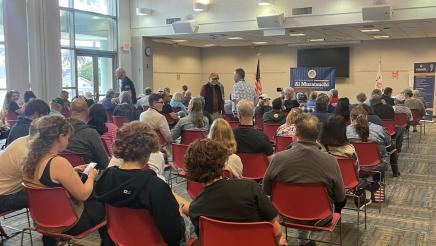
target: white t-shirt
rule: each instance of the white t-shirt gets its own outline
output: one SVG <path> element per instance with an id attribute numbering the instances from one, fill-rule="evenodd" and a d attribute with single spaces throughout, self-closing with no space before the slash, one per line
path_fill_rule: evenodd
<path id="1" fill-rule="evenodd" d="M 23 166 L 23 161 L 27 153 L 28 149 L 27 145 L 29 136 L 24 136 L 13 141 L 7 148 L 0 152 L 0 195 L 7 195 L 16 193 L 22 190 L 23 174 L 22 170 Z"/>

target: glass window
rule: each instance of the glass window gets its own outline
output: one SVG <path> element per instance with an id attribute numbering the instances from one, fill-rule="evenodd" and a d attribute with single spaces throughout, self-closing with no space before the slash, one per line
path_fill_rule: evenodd
<path id="1" fill-rule="evenodd" d="M 3 0 L 0 0 L 0 99 L 1 103 L 7 91 L 6 74 L 5 50 L 4 36 L 3 17 Z"/>
<path id="2" fill-rule="evenodd" d="M 74 72 L 73 65 L 74 65 L 73 61 L 74 55 L 74 51 L 69 49 L 61 49 L 62 70 L 62 86 L 65 87 L 75 87 L 74 79 L 74 75 L 73 70 Z"/>
<path id="3" fill-rule="evenodd" d="M 103 17 L 85 13 L 75 12 L 75 44 L 76 48 L 82 48 L 87 49 L 100 50 L 115 51 L 115 44 L 116 40 L 115 33 L 115 20 L 111 18 Z"/>
<path id="4" fill-rule="evenodd" d="M 91 12 L 99 13 L 99 14 L 115 16 L 116 14 L 116 5 L 115 0 L 74 0 L 74 8 L 80 10 Z"/>
<path id="5" fill-rule="evenodd" d="M 61 37 L 61 46 L 67 47 L 71 47 L 71 34 L 70 30 L 71 24 L 71 13 L 70 11 L 62 10 L 61 8 L 60 13 L 60 17 Z"/>
<path id="6" fill-rule="evenodd" d="M 70 4 L 70 0 L 59 0 L 59 6 L 62 7 L 67 7 L 65 8 L 71 7 Z"/>

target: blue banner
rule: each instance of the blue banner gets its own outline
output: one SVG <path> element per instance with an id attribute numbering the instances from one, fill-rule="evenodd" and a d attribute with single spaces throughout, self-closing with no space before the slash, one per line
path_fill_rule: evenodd
<path id="1" fill-rule="evenodd" d="M 433 108 L 434 100 L 435 77 L 434 71 L 433 69 L 433 73 L 421 74 L 419 72 L 415 74 L 414 81 L 414 89 L 416 89 L 420 90 L 422 98 L 423 98 L 426 103 L 426 108 Z M 434 112 L 430 111 L 426 113 L 425 119 L 429 121 L 432 121 L 433 113 Z"/>
<path id="2" fill-rule="evenodd" d="M 291 68 L 290 78 L 291 82 L 291 87 L 296 88 L 310 88 L 315 91 L 327 91 L 331 89 L 335 88 L 336 69 L 331 67 L 299 67 L 297 68 Z"/>

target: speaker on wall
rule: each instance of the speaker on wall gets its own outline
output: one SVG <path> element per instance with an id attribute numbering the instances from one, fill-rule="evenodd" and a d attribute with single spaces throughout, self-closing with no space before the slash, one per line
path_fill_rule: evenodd
<path id="1" fill-rule="evenodd" d="M 278 28 L 283 27 L 284 19 L 284 15 L 282 12 L 281 14 L 277 14 L 262 16 L 258 16 L 257 19 L 257 23 L 259 28 Z"/>
<path id="2" fill-rule="evenodd" d="M 362 8 L 362 16 L 364 21 L 369 20 L 389 20 L 391 17 L 392 13 L 391 6 L 389 5 L 385 5 L 383 6 L 379 6 Z"/>
<path id="3" fill-rule="evenodd" d="M 198 28 L 198 26 L 194 21 L 190 20 L 191 21 L 178 21 L 173 23 L 172 26 L 175 34 L 176 33 L 193 33 L 197 32 Z"/>

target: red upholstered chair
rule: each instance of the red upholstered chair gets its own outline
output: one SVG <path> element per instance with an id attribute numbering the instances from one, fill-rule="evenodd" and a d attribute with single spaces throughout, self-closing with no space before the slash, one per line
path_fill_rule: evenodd
<path id="1" fill-rule="evenodd" d="M 328 231 L 333 232 L 337 224 L 339 224 L 340 230 L 340 244 L 341 242 L 341 218 L 340 213 L 334 213 L 327 195 L 327 192 L 323 184 L 302 184 L 278 183 L 273 183 L 271 198 L 272 202 L 279 212 L 283 217 L 298 221 L 315 221 L 325 219 L 332 215 L 332 219 L 328 224 L 324 226 L 306 225 L 302 223 L 294 222 L 289 222 L 285 219 L 280 223 L 286 227 L 286 235 L 288 227 L 300 230 L 319 231 Z"/>
<path id="2" fill-rule="evenodd" d="M 187 180 L 187 192 L 189 196 L 193 199 L 195 199 L 204 189 L 204 184 L 196 182 L 191 180 Z"/>
<path id="3" fill-rule="evenodd" d="M 16 123 L 17 119 L 17 114 L 14 112 L 8 112 L 5 117 L 6 125 L 7 127 L 12 128 L 12 126 Z"/>
<path id="4" fill-rule="evenodd" d="M 263 116 L 258 114 L 259 115 L 255 115 L 255 127 L 259 129 L 262 129 L 263 131 L 263 124 L 264 126 L 263 120 Z"/>
<path id="5" fill-rule="evenodd" d="M 270 142 L 274 143 L 275 140 L 274 137 L 276 135 L 277 129 L 281 126 L 278 124 L 264 124 L 263 126 L 263 130 L 265 134 L 269 138 Z"/>
<path id="6" fill-rule="evenodd" d="M 394 120 L 396 126 L 398 126 L 407 131 L 407 147 L 409 147 L 410 138 L 409 137 L 409 131 L 407 127 L 408 125 L 408 119 L 406 114 L 404 113 L 395 113 Z"/>
<path id="7" fill-rule="evenodd" d="M 242 176 L 246 179 L 257 180 L 263 179 L 264 176 L 266 171 L 269 164 L 269 162 L 265 154 L 261 153 L 237 153 L 237 154 L 241 159 L 243 166 L 243 172 Z"/>
<path id="8" fill-rule="evenodd" d="M 275 152 L 279 152 L 285 150 L 287 146 L 291 144 L 293 142 L 293 138 L 289 136 L 275 136 L 275 141 L 276 145 L 275 148 Z"/>
<path id="9" fill-rule="evenodd" d="M 125 124 L 129 122 L 129 120 L 127 116 L 113 116 L 113 123 L 119 128 L 120 128 Z"/>
<path id="10" fill-rule="evenodd" d="M 228 122 L 232 129 L 238 128 L 239 126 L 239 121 L 228 121 Z"/>
<path id="11" fill-rule="evenodd" d="M 70 118 L 71 116 L 71 110 L 68 108 L 62 108 L 61 113 L 65 118 Z"/>
<path id="12" fill-rule="evenodd" d="M 161 131 L 156 131 L 157 134 L 159 138 L 159 145 L 160 143 L 161 147 L 164 147 L 168 145 L 168 143 L 164 137 L 160 132 Z"/>
<path id="13" fill-rule="evenodd" d="M 385 119 L 381 120 L 383 121 L 384 127 L 386 130 L 386 131 L 391 137 L 396 134 L 395 125 L 395 121 L 393 120 Z"/>
<path id="14" fill-rule="evenodd" d="M 177 144 L 173 143 L 172 146 L 172 155 L 173 167 L 175 171 L 176 172 L 170 171 L 169 178 L 169 183 L 171 187 L 172 185 L 172 180 L 175 178 L 180 177 L 185 178 L 186 176 L 185 169 L 184 156 L 189 146 L 187 145 L 181 144 Z"/>
<path id="15" fill-rule="evenodd" d="M 77 154 L 65 152 L 61 152 L 63 153 L 59 153 L 58 155 L 63 157 L 68 160 L 73 167 L 85 164 L 85 162 L 83 156 Z"/>
<path id="16" fill-rule="evenodd" d="M 27 228 L 23 230 L 23 232 L 27 230 L 35 230 L 44 235 L 69 240 L 77 238 L 78 239 L 83 238 L 106 224 L 106 220 L 89 229 L 75 236 L 54 232 L 53 231 L 59 230 L 61 228 L 73 226 L 79 219 L 76 215 L 71 205 L 70 196 L 68 192 L 63 188 L 59 187 L 53 188 L 38 188 L 22 183 L 28 196 L 28 202 L 30 214 L 35 226 L 34 228 Z M 23 245 L 23 235 L 22 233 L 21 245 Z"/>
<path id="17" fill-rule="evenodd" d="M 110 158 L 112 155 L 112 144 L 111 140 L 107 138 L 101 137 L 102 142 L 106 152 Z"/>
<path id="18" fill-rule="evenodd" d="M 182 133 L 181 139 L 181 143 L 184 144 L 188 145 L 198 139 L 202 139 L 206 136 L 205 135 L 204 131 L 200 130 L 197 130 L 190 129 L 186 130 L 183 130 Z"/>
<path id="19" fill-rule="evenodd" d="M 226 121 L 239 121 L 238 118 L 235 117 L 231 114 L 224 114 L 223 116 Z"/>
<path id="20" fill-rule="evenodd" d="M 107 122 L 113 123 L 113 112 L 108 110 L 106 110 Z"/>
<path id="21" fill-rule="evenodd" d="M 412 114 L 412 118 L 414 118 L 408 123 L 412 126 L 419 126 L 419 131 L 420 135 L 419 136 L 419 141 L 421 140 L 422 130 L 422 128 L 423 126 L 425 130 L 425 122 L 424 120 L 422 125 L 421 122 L 422 118 L 421 113 L 418 109 L 417 109 L 411 109 Z"/>
<path id="22" fill-rule="evenodd" d="M 162 246 L 167 245 L 149 213 L 146 209 L 117 208 L 106 204 L 108 232 L 112 240 L 119 246 L 147 246 L 151 245 Z"/>
<path id="23" fill-rule="evenodd" d="M 247 223 L 225 222 L 201 216 L 199 221 L 200 231 L 200 245 L 205 246 L 228 246 L 251 245 L 276 246 L 273 225 L 269 222 L 255 222 Z"/>
<path id="24" fill-rule="evenodd" d="M 357 171 L 355 167 L 355 162 L 353 159 L 349 158 L 336 157 L 336 158 L 338 162 L 345 189 L 346 189 L 346 196 L 352 198 L 357 198 L 358 200 L 358 204 L 361 204 L 360 197 L 351 192 L 351 191 L 355 190 L 359 183 L 358 175 Z M 345 209 L 356 210 L 357 212 L 357 225 L 359 228 L 360 222 L 360 213 L 361 209 L 357 208 L 355 209 L 347 208 Z M 365 230 L 366 228 L 366 221 L 367 209 L 365 204 L 363 212 L 364 212 L 364 218 Z M 358 232 L 360 232 L 359 229 Z"/>

